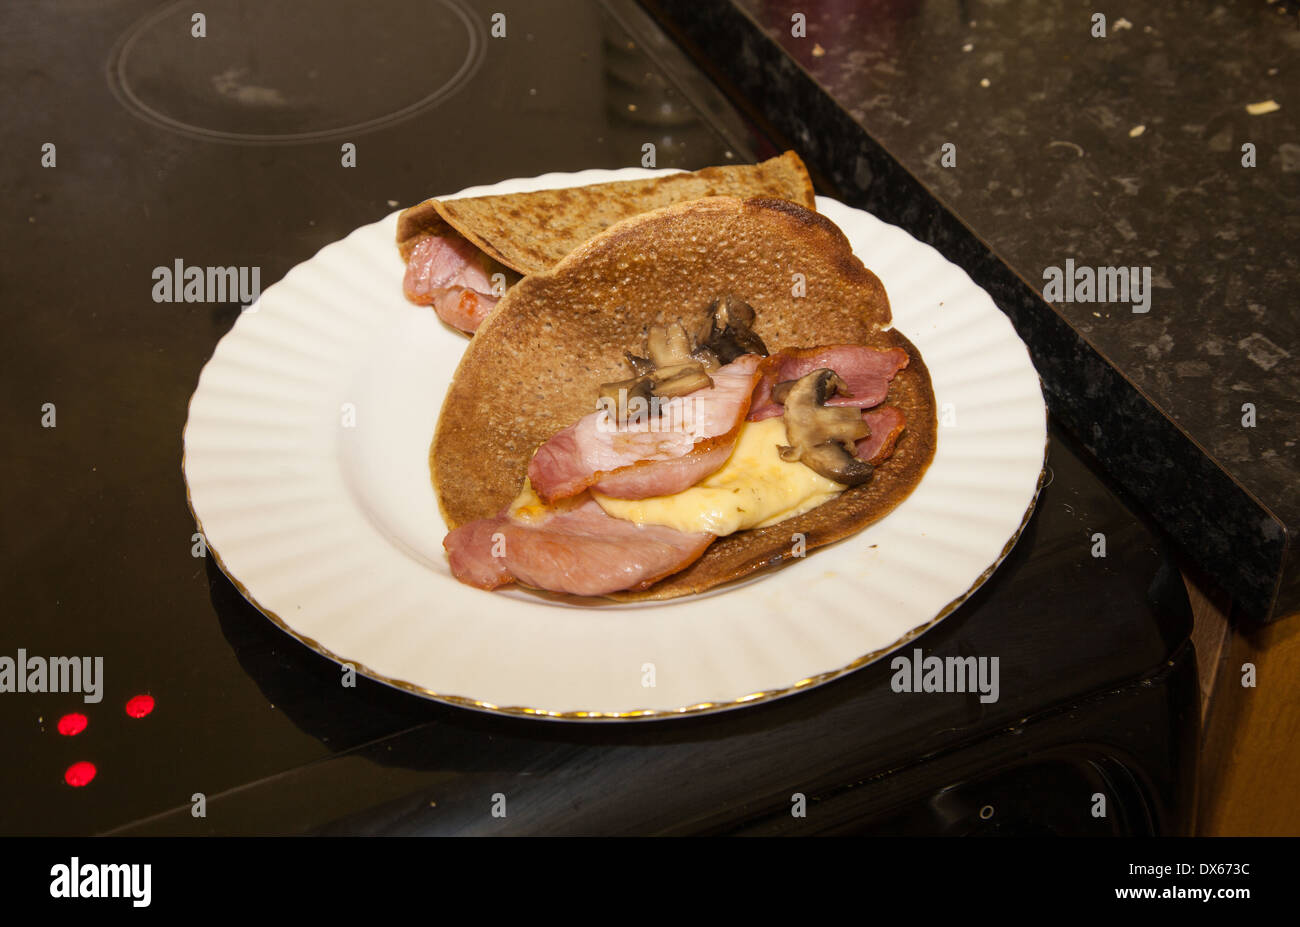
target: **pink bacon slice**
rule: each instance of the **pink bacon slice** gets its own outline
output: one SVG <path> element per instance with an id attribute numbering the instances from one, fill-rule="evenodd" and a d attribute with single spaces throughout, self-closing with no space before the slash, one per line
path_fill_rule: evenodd
<path id="1" fill-rule="evenodd" d="M 721 467 L 733 449 L 760 375 L 762 358 L 757 355 L 745 355 L 711 373 L 714 386 L 661 402 L 660 417 L 630 417 L 625 422 L 605 411 L 594 412 L 558 433 L 539 448 L 529 464 L 528 477 L 536 493 L 547 502 L 572 496 L 598 484 L 600 491 L 630 499 L 671 494 L 689 487 Z"/>
<path id="2" fill-rule="evenodd" d="M 499 300 L 493 294 L 489 271 L 491 267 L 490 260 L 467 240 L 457 237 L 429 236 L 416 244 L 410 254 L 404 279 L 404 291 L 408 300 L 419 305 L 432 305 L 441 320 L 467 333 L 473 333 Z"/>
<path id="3" fill-rule="evenodd" d="M 883 406 L 863 413 L 864 420 L 871 430 L 871 435 L 856 442 L 855 456 L 874 465 L 879 464 L 892 455 L 896 443 L 905 428 L 906 421 L 902 411 L 892 406 Z"/>
<path id="4" fill-rule="evenodd" d="M 698 559 L 714 538 L 711 534 L 682 532 L 662 526 L 642 526 L 608 516 L 588 494 L 541 519 L 521 522 L 504 515 L 468 523 L 450 532 L 444 540 L 453 574 L 464 583 L 489 590 L 514 580 L 539 589 L 590 597 L 646 587 L 663 577 L 676 573 Z"/>
<path id="5" fill-rule="evenodd" d="M 771 399 L 772 387 L 778 383 L 799 379 L 817 369 L 831 368 L 847 385 L 850 396 L 838 395 L 827 402 L 827 406 L 850 406 L 864 409 L 879 405 L 886 398 L 890 383 L 898 371 L 906 367 L 909 361 L 906 351 L 900 348 L 878 349 L 857 345 L 836 345 L 827 347 L 785 349 L 769 357 L 765 363 L 763 376 L 756 389 L 748 415 L 749 421 L 759 421 L 783 414 L 783 407 Z"/>

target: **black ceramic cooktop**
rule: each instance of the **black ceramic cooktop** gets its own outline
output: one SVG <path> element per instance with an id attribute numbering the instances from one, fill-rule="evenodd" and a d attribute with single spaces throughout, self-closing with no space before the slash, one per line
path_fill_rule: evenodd
<path id="1" fill-rule="evenodd" d="M 698 4 L 680 0 L 646 0 L 759 115 L 796 142 L 806 160 L 834 179 L 849 199 L 937 246 L 992 292 L 1030 346 L 1052 409 L 1212 575 L 1256 618 L 1276 618 L 1300 609 L 1300 446 L 1300 322 L 1294 290 L 1300 270 L 1300 141 L 1295 94 L 1299 4 L 1272 0 L 1191 7 L 1145 0 L 1114 9 L 1070 0 L 1033 3 L 820 0 L 803 5 L 759 0 Z"/>
<path id="2" fill-rule="evenodd" d="M 429 195 L 514 176 L 641 163 L 644 142 L 656 143 L 659 167 L 694 167 L 766 157 L 779 149 L 719 96 L 633 5 L 364 5 L 206 2 L 201 37 L 189 6 L 118 0 L 69 12 L 55 5 L 5 17 L 8 149 L 0 190 L 11 207 L 4 215 L 3 500 L 0 654 L 102 658 L 96 702 L 76 693 L 0 692 L 0 728 L 10 760 L 0 772 L 0 833 L 584 832 L 681 832 L 754 826 L 796 790 L 822 795 L 971 742 L 989 740 L 985 761 L 1024 758 L 1054 746 L 1043 718 L 1118 755 L 1143 754 L 1161 830 L 1185 830 L 1196 716 L 1186 597 L 1161 542 L 1054 425 L 1047 488 L 1015 551 L 984 589 L 919 643 L 928 653 L 997 656 L 1002 664 L 999 699 L 990 705 L 962 693 L 897 694 L 884 663 L 775 704 L 678 722 L 596 727 L 493 717 L 422 700 L 367 681 L 342 689 L 335 666 L 284 635 L 249 605 L 209 558 L 196 557 L 180 466 L 182 426 L 199 371 L 240 311 L 239 305 L 155 302 L 153 267 L 185 264 L 259 267 L 263 287 L 352 229 Z M 481 809 L 500 790 L 531 795 L 537 813 L 500 821 Z M 1091 555 L 1096 531 L 1107 533 L 1108 557 Z M 506 36 L 491 36 L 491 13 L 505 13 Z M 1145 692 L 1165 707 L 1136 711 Z"/>

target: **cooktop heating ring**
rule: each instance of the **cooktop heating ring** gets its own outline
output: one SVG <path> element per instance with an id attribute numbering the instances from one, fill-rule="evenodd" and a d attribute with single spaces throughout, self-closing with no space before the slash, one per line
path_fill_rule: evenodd
<path id="1" fill-rule="evenodd" d="M 484 61 L 487 28 L 458 0 L 413 4 L 392 0 L 356 5 L 333 0 L 325 3 L 257 2 L 250 0 L 210 0 L 200 15 L 186 2 L 173 3 L 135 23 L 115 44 L 106 67 L 110 89 L 127 110 L 152 124 L 193 138 L 234 144 L 273 145 L 337 139 L 399 123 L 442 102 L 465 86 Z"/>

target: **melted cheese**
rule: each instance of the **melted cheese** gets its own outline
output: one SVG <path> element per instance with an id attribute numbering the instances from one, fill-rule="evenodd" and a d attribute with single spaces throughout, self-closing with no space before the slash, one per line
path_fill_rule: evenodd
<path id="1" fill-rule="evenodd" d="M 529 479 L 525 477 L 521 490 L 509 507 L 507 513 L 512 518 L 526 524 L 541 524 L 548 520 L 551 515 L 563 512 L 576 507 L 583 503 L 583 496 L 579 496 L 558 500 L 549 504 L 543 501 L 533 488 Z"/>
<path id="2" fill-rule="evenodd" d="M 509 516 L 525 523 L 532 523 L 538 521 L 551 510 L 536 493 L 529 480 L 526 476 L 523 485 L 519 493 L 508 509 Z"/>
<path id="3" fill-rule="evenodd" d="M 638 500 L 618 499 L 593 491 L 592 495 L 607 514 L 636 523 L 662 525 L 686 532 L 706 532 L 721 536 L 743 530 L 771 525 L 813 509 L 844 491 L 844 486 L 819 475 L 802 463 L 781 461 L 777 448 L 789 442 L 782 417 L 743 423 L 735 449 L 723 467 L 694 486 L 675 494 Z"/>

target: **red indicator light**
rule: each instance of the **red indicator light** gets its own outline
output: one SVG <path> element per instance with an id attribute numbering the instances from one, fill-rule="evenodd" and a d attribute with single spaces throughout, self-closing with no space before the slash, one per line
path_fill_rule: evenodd
<path id="1" fill-rule="evenodd" d="M 126 704 L 125 709 L 127 714 L 134 718 L 142 718 L 151 713 L 155 706 L 155 701 L 153 697 L 146 694 L 133 696 Z"/>
<path id="2" fill-rule="evenodd" d="M 60 718 L 57 725 L 58 732 L 62 735 L 67 736 L 73 736 L 78 734 L 84 730 L 87 726 L 88 720 L 85 715 L 78 713 L 70 713 Z"/>
<path id="3" fill-rule="evenodd" d="M 93 763 L 82 761 L 73 764 L 66 771 L 64 777 L 68 785 L 75 787 L 81 787 L 90 783 L 94 778 L 97 771 Z"/>

